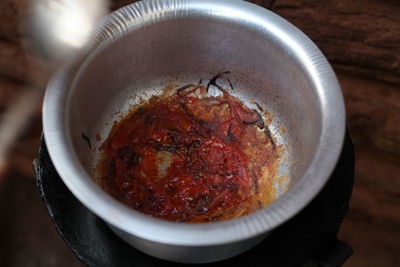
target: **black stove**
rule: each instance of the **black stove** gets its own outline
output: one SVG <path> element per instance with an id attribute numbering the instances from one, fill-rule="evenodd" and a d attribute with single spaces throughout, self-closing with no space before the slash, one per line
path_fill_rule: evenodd
<path id="1" fill-rule="evenodd" d="M 245 253 L 230 259 L 216 263 L 206 264 L 208 266 L 313 266 L 340 266 L 352 255 L 352 249 L 337 238 L 338 231 L 348 209 L 354 180 L 354 153 L 352 141 L 347 133 L 345 141 L 338 163 L 328 182 L 323 189 L 311 203 L 296 216 L 275 230 L 261 243 Z M 38 188 L 52 220 L 56 228 L 66 243 L 81 261 L 90 266 L 155 266 L 176 266 L 185 265 L 160 260 L 147 255 L 130 246 L 116 236 L 101 219 L 96 216 L 79 202 L 66 187 L 54 168 L 48 153 L 44 139 L 42 139 L 39 156 L 35 163 L 35 167 Z"/>

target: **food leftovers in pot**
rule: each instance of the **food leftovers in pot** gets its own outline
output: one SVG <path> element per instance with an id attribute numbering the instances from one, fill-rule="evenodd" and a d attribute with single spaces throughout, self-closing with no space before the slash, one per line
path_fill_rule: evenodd
<path id="1" fill-rule="evenodd" d="M 98 166 L 99 182 L 104 190 L 128 206 L 152 216 L 174 221 L 189 222 L 206 222 L 231 219 L 250 213 L 267 205 L 277 197 L 273 181 L 276 176 L 279 157 L 279 150 L 268 128 L 267 122 L 263 119 L 261 106 L 257 105 L 258 110 L 249 108 L 240 100 L 229 93 L 232 88 L 222 88 L 216 81 L 228 73 L 221 73 L 210 80 L 207 85 L 190 84 L 177 88 L 171 93 L 161 96 L 153 96 L 147 101 L 135 107 L 129 114 L 114 125 L 108 138 L 101 146 L 102 156 Z M 208 94 L 211 88 L 220 92 L 219 96 Z"/>

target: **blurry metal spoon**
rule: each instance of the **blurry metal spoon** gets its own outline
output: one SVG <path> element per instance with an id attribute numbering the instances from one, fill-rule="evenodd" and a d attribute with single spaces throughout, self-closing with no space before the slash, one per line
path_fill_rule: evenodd
<path id="1" fill-rule="evenodd" d="M 18 137 L 37 106 L 42 97 L 47 80 L 54 71 L 68 58 L 70 58 L 82 48 L 87 42 L 99 19 L 107 13 L 108 0 L 32 0 L 31 3 L 32 18 L 29 18 L 32 28 L 32 38 L 35 46 L 30 49 L 45 60 L 45 66 L 40 77 L 36 77 L 35 85 L 16 99 L 0 117 L 0 172 L 4 169 L 8 152 Z"/>
<path id="2" fill-rule="evenodd" d="M 108 2 L 105 0 L 34 0 L 32 7 L 33 14 L 32 23 L 35 41 L 42 54 L 46 59 L 54 61 L 63 61 L 65 56 L 69 56 L 84 46 L 95 27 L 99 19 L 106 14 Z"/>

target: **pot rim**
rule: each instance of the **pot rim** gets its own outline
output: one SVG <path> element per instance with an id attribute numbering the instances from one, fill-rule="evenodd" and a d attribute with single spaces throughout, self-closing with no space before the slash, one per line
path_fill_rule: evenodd
<path id="1" fill-rule="evenodd" d="M 205 246 L 226 244 L 248 239 L 272 230 L 298 213 L 316 196 L 328 180 L 341 152 L 345 130 L 345 111 L 343 98 L 337 78 L 327 60 L 313 42 L 294 26 L 279 16 L 257 5 L 242 1 L 217 0 L 146 0 L 129 5 L 110 14 L 103 19 L 94 35 L 93 41 L 75 58 L 58 71 L 48 85 L 43 106 L 43 123 L 44 135 L 50 156 L 58 173 L 68 188 L 85 206 L 109 224 L 131 235 L 154 242 L 179 246 Z M 242 217 L 230 220 L 210 223 L 185 223 L 173 222 L 152 217 L 127 207 L 103 191 L 93 180 L 80 163 L 73 149 L 66 123 L 66 106 L 69 89 L 75 76 L 77 67 L 98 49 L 128 32 L 161 19 L 175 16 L 181 12 L 186 12 L 191 10 L 212 16 L 233 16 L 267 31 L 284 41 L 300 60 L 315 86 L 318 97 L 321 102 L 322 124 L 321 136 L 311 163 L 299 181 L 290 188 L 288 192 L 266 207 Z"/>

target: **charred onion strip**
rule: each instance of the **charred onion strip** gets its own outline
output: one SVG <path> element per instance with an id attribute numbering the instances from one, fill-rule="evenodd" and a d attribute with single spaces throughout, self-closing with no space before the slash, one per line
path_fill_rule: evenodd
<path id="1" fill-rule="evenodd" d="M 207 129 L 206 124 L 207 124 L 206 122 L 202 120 L 197 118 L 187 107 L 184 103 L 180 102 L 179 103 L 180 107 L 182 108 L 184 112 L 192 118 L 199 126 L 207 132 L 207 135 L 205 135 L 197 130 L 196 127 L 194 130 L 196 134 L 202 137 L 208 137 L 209 129 Z"/>
<path id="2" fill-rule="evenodd" d="M 227 93 L 226 90 L 219 85 L 217 84 L 217 80 L 221 78 L 225 75 L 231 73 L 230 71 L 227 71 L 219 73 L 212 78 L 211 79 L 207 85 L 207 91 L 206 89 L 207 94 L 210 86 L 214 86 L 224 93 L 224 94 Z M 257 119 L 253 121 L 245 121 L 241 119 L 242 123 L 246 125 L 250 125 L 255 124 L 259 129 L 263 129 L 265 126 L 265 124 L 261 115 L 256 109 L 252 110 L 256 113 L 257 117 Z M 229 78 L 227 78 L 227 80 L 232 90 L 234 90 L 233 86 Z M 257 103 L 255 103 L 261 112 L 263 112 L 263 110 L 261 106 Z M 240 117 L 236 110 L 235 111 L 235 112 L 238 118 L 240 118 Z M 231 107 L 233 106 L 229 103 L 227 104 Z"/>
<path id="3" fill-rule="evenodd" d="M 197 86 L 193 84 L 187 84 L 189 85 L 185 85 L 179 88 L 178 88 L 176 92 L 178 96 L 181 96 L 183 91 L 184 91 L 189 88 Z"/>
<path id="4" fill-rule="evenodd" d="M 257 107 L 260 111 L 260 112 L 264 112 L 264 110 L 256 101 L 255 103 Z"/>
<path id="5" fill-rule="evenodd" d="M 86 142 L 91 150 L 91 148 L 92 148 L 90 139 L 89 138 L 86 134 L 85 136 L 85 133 L 81 132 L 81 136 L 84 141 L 86 141 Z"/>
<path id="6" fill-rule="evenodd" d="M 197 90 L 202 88 L 202 86 L 198 84 L 199 85 L 190 84 L 183 86 L 179 88 L 178 88 L 176 92 L 178 97 L 183 97 L 195 92 Z M 182 93 L 185 91 L 190 88 L 192 88 L 192 89 L 184 94 Z"/>
<path id="7" fill-rule="evenodd" d="M 269 129 L 268 127 L 265 127 L 264 133 L 270 141 L 272 146 L 274 150 L 276 149 L 276 145 L 273 139 Z"/>
<path id="8" fill-rule="evenodd" d="M 224 93 L 226 93 L 226 91 L 220 86 L 216 83 L 216 81 L 224 76 L 224 75 L 232 73 L 230 71 L 226 71 L 224 72 L 218 73 L 218 74 L 211 78 L 211 79 L 207 85 L 207 87 L 206 92 L 208 93 L 210 86 L 214 86 L 216 87 Z"/>
<path id="9" fill-rule="evenodd" d="M 263 129 L 265 126 L 265 124 L 262 117 L 260 113 L 255 110 L 253 110 L 256 114 L 257 115 L 257 119 L 256 120 L 247 122 L 242 120 L 242 123 L 246 125 L 250 125 L 255 124 L 261 129 Z"/>
<path id="10" fill-rule="evenodd" d="M 231 90 L 234 90 L 232 83 L 229 78 L 226 78 L 230 86 Z"/>

